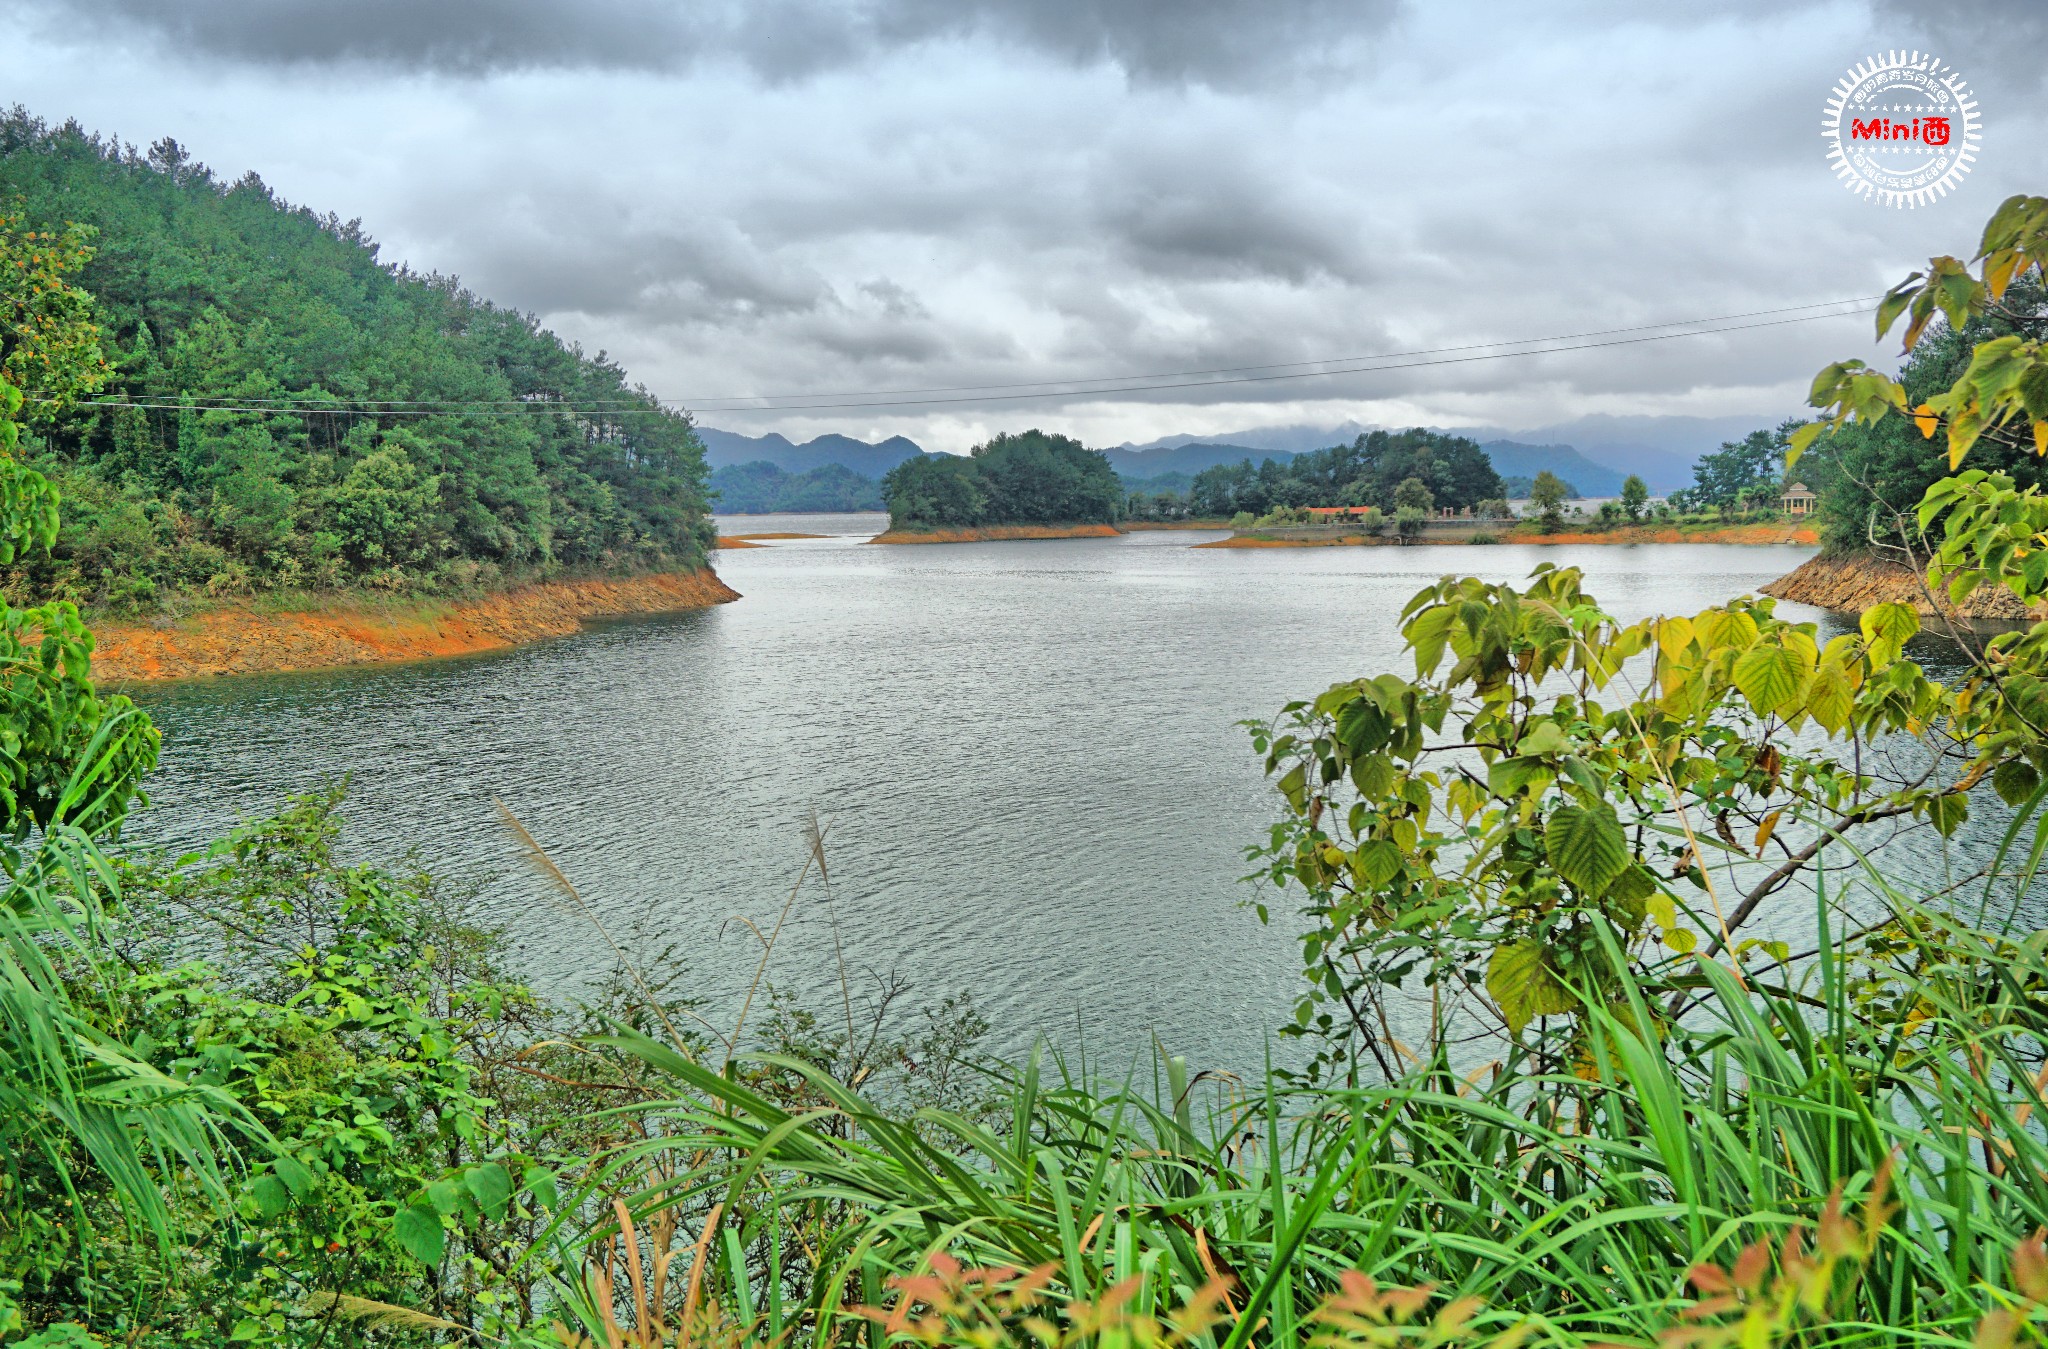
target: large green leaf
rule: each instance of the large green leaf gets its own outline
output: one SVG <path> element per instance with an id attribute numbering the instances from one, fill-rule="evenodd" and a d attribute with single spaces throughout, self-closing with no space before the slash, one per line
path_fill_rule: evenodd
<path id="1" fill-rule="evenodd" d="M 1489 960 L 1485 983 L 1513 1033 L 1519 1034 L 1534 1017 L 1569 1012 L 1577 1006 L 1577 999 L 1558 977 L 1549 962 L 1547 947 L 1533 939 L 1508 942 L 1496 947 Z"/>
<path id="2" fill-rule="evenodd" d="M 501 1220 L 513 1190 L 512 1181 L 508 1171 L 497 1162 L 487 1162 L 469 1169 L 464 1178 L 466 1185 L 485 1214 L 494 1221 Z"/>
<path id="3" fill-rule="evenodd" d="M 1812 677 L 1811 670 L 1794 651 L 1780 645 L 1768 644 L 1754 647 L 1742 655 L 1735 664 L 1733 676 L 1737 688 L 1757 712 L 1767 714 L 1794 707 L 1803 696 Z"/>
<path id="4" fill-rule="evenodd" d="M 1829 659 L 1822 662 L 1807 690 L 1807 710 L 1820 725 L 1832 734 L 1838 733 L 1847 725 L 1854 708 L 1854 693 L 1846 671 L 1838 660 Z"/>
<path id="5" fill-rule="evenodd" d="M 1539 758 L 1516 757 L 1498 760 L 1488 768 L 1488 784 L 1494 794 L 1504 797 L 1512 797 L 1526 790 L 1540 791 L 1556 778 L 1554 769 Z"/>
<path id="6" fill-rule="evenodd" d="M 1632 936 L 1641 926 L 1646 913 L 1647 902 L 1659 889 L 1654 873 L 1641 864 L 1633 864 L 1624 869 L 1608 888 L 1602 900 L 1603 907 L 1610 917 Z"/>
<path id="7" fill-rule="evenodd" d="M 1920 630 L 1919 614 L 1910 606 L 1902 603 L 1888 602 L 1873 606 L 1862 614 L 1859 627 L 1872 648 L 1873 659 L 1879 663 L 1894 658 L 1907 640 Z"/>
<path id="8" fill-rule="evenodd" d="M 2000 798 L 2011 806 L 2017 807 L 2035 792 L 2039 785 L 2039 775 L 2030 765 L 2020 760 L 2010 760 L 1998 766 L 1992 775 L 1992 784 Z"/>
<path id="9" fill-rule="evenodd" d="M 1598 896 L 1631 864 L 1625 835 L 1613 808 L 1602 801 L 1588 806 L 1565 805 L 1553 812 L 1545 828 L 1545 851 L 1554 870 L 1584 896 Z"/>
<path id="10" fill-rule="evenodd" d="M 1385 885 L 1401 871 L 1404 859 L 1399 847 L 1389 839 L 1376 839 L 1368 842 L 1358 849 L 1356 856 L 1360 873 L 1369 884 L 1376 887 Z"/>
<path id="11" fill-rule="evenodd" d="M 414 1205 L 399 1211 L 394 1224 L 394 1234 L 401 1247 L 422 1263 L 430 1267 L 438 1267 L 445 1248 L 445 1235 L 438 1215 L 432 1207 L 425 1205 Z"/>
<path id="12" fill-rule="evenodd" d="M 1369 755 L 1385 748 L 1392 723 L 1383 710 L 1368 697 L 1358 697 L 1341 709 L 1336 720 L 1337 736 L 1354 758 Z"/>

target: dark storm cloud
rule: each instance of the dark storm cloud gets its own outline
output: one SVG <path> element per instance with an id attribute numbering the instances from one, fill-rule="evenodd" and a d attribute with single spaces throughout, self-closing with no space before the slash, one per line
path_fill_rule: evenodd
<path id="1" fill-rule="evenodd" d="M 1949 62 L 1982 90 L 1986 83 L 2009 83 L 2022 90 L 2038 86 L 2048 78 L 2048 65 L 2042 58 L 2048 50 L 2048 4 L 2035 0 L 1874 0 L 1872 17 L 1874 34 L 1899 46 L 1919 46 Z"/>
<path id="2" fill-rule="evenodd" d="M 985 39 L 1013 44 L 1074 65 L 1109 63 L 1142 80 L 1229 83 L 1285 65 L 1314 64 L 1335 43 L 1380 28 L 1391 15 L 1397 0 L 1271 0 L 1256 6 L 1221 0 L 733 0 L 685 4 L 677 0 L 363 0 L 39 0 L 13 0 L 8 9 L 45 20 L 48 36 L 105 31 L 109 20 L 159 37 L 181 53 L 258 64 L 358 63 L 471 75 L 518 69 L 680 69 L 707 58 L 733 58 L 772 78 L 788 78 L 856 63 L 893 49 L 944 40 Z"/>
<path id="3" fill-rule="evenodd" d="M 1265 278 L 1297 286 L 1321 280 L 1363 281 L 1366 272 L 1356 219 L 1346 213 L 1314 209 L 1296 187 L 1242 166 L 1179 164 L 1163 153 L 1149 162 L 1122 165 L 1114 181 L 1101 183 L 1094 223 L 1104 240 L 1114 240 L 1121 256 L 1148 275 L 1176 279 Z"/>

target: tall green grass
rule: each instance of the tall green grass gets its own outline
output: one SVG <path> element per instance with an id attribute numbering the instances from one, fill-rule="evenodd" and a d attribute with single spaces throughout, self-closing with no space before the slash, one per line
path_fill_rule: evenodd
<path id="1" fill-rule="evenodd" d="M 1646 1342 L 1752 1315 L 1751 1342 L 1843 1345 L 1969 1342 L 1988 1310 L 2033 1304 L 2011 1289 L 2014 1248 L 2048 1221 L 2048 1147 L 2040 1123 L 2048 965 L 2040 938 L 2018 940 L 1958 923 L 1873 880 L 1892 917 L 1874 946 L 1836 941 L 1820 896 L 1818 954 L 1787 970 L 1698 961 L 1699 1000 L 1661 1044 L 1631 1029 L 1657 1023 L 1632 983 L 1579 1062 L 1546 1062 L 1520 1051 L 1491 1064 L 1423 1063 L 1394 1083 L 1306 1089 L 1270 1073 L 1254 1085 L 1190 1075 L 1162 1054 L 1149 1081 L 1100 1084 L 1039 1053 L 1002 1077 L 1003 1115 L 994 1123 L 936 1110 L 900 1114 L 794 1059 L 772 1064 L 806 1083 L 800 1107 L 643 1035 L 615 1039 L 675 1084 L 670 1100 L 630 1107 L 652 1131 L 610 1159 L 603 1183 L 619 1189 L 656 1174 L 630 1201 L 635 1219 L 668 1221 L 701 1252 L 700 1295 L 755 1338 L 781 1344 L 878 1343 L 882 1330 L 857 1314 L 942 1252 L 970 1265 L 1046 1270 L 1050 1295 L 1085 1303 L 1113 1296 L 1138 1315 L 1165 1316 L 1220 1279 L 1230 1287 L 1224 1317 L 1196 1339 L 1224 1346 L 1308 1343 L 1347 1276 L 1433 1290 L 1431 1306 L 1476 1297 L 1472 1335 L 1519 1329 L 1535 1343 Z M 1735 1268 L 1749 1245 L 1775 1280 L 1804 1268 L 1785 1241 L 1826 1226 L 1831 1201 L 1872 1225 L 1872 1249 L 1826 1267 L 1824 1294 L 1760 1291 L 1704 1313 L 1701 1264 Z"/>

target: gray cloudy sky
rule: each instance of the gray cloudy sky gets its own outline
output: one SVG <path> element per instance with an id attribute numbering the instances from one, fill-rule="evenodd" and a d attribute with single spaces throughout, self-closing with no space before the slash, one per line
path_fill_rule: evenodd
<path id="1" fill-rule="evenodd" d="M 1678 7 L 1600 0 L 1075 0 L 437 0 L 0 0 L 0 99 L 143 144 L 168 133 L 229 178 L 253 168 L 288 199 L 362 219 L 389 259 L 448 273 L 619 359 L 655 392 L 682 397 L 923 388 L 1253 365 L 1588 330 L 1876 293 L 1932 251 L 1968 253 L 1989 210 L 2011 192 L 2047 190 L 2039 147 L 2048 141 L 2048 4 L 2038 0 L 1766 0 Z M 1126 398 L 792 413 L 703 412 L 706 423 L 744 431 L 908 433 L 933 448 L 963 449 L 991 431 L 1037 423 L 1103 443 L 1298 421 L 1535 426 L 1595 412 L 1783 416 L 1826 360 L 1878 354 L 1862 319 L 1531 359 Z M 1960 68 L 1983 104 L 1984 154 L 1958 194 L 1913 212 L 1873 206 L 1835 182 L 1818 132 L 1824 99 L 1847 67 L 1888 47 L 1931 50 Z"/>

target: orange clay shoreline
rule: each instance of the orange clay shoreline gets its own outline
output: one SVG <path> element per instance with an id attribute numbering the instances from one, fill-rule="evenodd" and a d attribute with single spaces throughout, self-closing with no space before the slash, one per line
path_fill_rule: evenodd
<path id="1" fill-rule="evenodd" d="M 708 567 L 694 571 L 528 583 L 479 597 L 385 607 L 353 599 L 316 610 L 267 612 L 241 605 L 224 606 L 158 624 L 95 623 L 94 676 L 107 682 L 141 682 L 243 673 L 296 671 L 467 655 L 575 633 L 586 620 L 696 609 L 740 598 Z"/>
<path id="2" fill-rule="evenodd" d="M 1120 532 L 1115 526 L 1103 524 L 1064 526 L 987 526 L 964 528 L 927 530 L 890 530 L 867 541 L 872 544 L 931 544 L 987 541 L 1117 537 Z"/>

